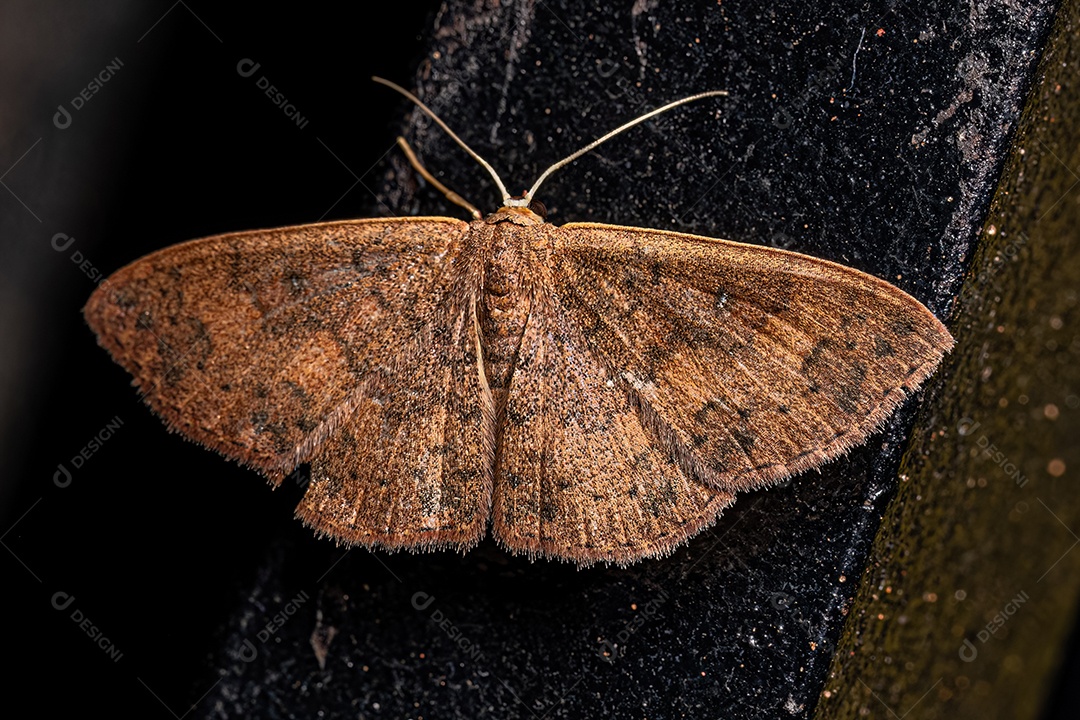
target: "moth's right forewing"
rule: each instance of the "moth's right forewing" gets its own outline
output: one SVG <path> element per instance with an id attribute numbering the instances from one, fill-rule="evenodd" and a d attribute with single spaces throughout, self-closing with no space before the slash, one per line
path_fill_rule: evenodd
<path id="1" fill-rule="evenodd" d="M 173 246 L 144 257 L 116 272 L 92 294 L 84 312 L 100 343 L 133 376 L 146 401 L 172 430 L 256 469 L 276 481 L 306 460 L 350 416 L 360 384 L 380 365 L 393 363 L 404 340 L 426 325 L 435 308 L 443 302 L 469 225 L 447 217 L 337 222 L 223 235 Z"/>

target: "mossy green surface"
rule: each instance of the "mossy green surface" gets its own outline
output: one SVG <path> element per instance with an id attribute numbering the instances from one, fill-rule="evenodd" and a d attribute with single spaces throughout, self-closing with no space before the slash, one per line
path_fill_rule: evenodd
<path id="1" fill-rule="evenodd" d="M 975 257 L 949 325 L 959 343 L 930 387 L 909 451 L 901 466 L 901 486 L 883 521 L 815 714 L 819 718 L 1037 718 L 1054 681 L 1076 617 L 1080 583 L 1080 328 L 1080 92 L 1080 1 L 1063 5 L 1033 86 Z"/>

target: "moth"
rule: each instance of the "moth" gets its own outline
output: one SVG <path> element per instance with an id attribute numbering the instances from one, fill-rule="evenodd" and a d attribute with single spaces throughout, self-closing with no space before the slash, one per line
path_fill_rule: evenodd
<path id="1" fill-rule="evenodd" d="M 502 206 L 486 216 L 437 183 L 404 147 L 422 175 L 472 212 L 472 221 L 443 217 L 360 219 L 218 235 L 162 249 L 118 270 L 92 294 L 83 312 L 99 343 L 131 374 L 145 401 L 170 429 L 258 472 L 276 486 L 302 464 L 310 464 L 310 481 L 296 515 L 318 533 L 342 543 L 391 550 L 470 549 L 489 531 L 508 551 L 587 565 L 598 562 L 624 564 L 666 554 L 713 522 L 739 491 L 762 488 L 835 458 L 866 439 L 937 367 L 954 339 L 929 310 L 898 288 L 863 272 L 795 252 L 661 230 L 590 223 L 550 224 L 534 195 L 550 173 L 634 125 L 686 102 L 726 94 L 718 90 L 675 101 L 615 129 L 544 172 L 528 192 L 512 198 L 494 170 L 418 99 L 393 83 L 376 79 L 407 96 L 489 171 L 502 195 Z"/>

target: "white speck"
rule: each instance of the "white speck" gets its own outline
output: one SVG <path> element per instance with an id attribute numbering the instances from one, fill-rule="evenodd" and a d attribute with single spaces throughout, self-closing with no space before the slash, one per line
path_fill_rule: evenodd
<path id="1" fill-rule="evenodd" d="M 628 382 L 629 382 L 634 389 L 640 391 L 646 389 L 655 389 L 653 384 L 650 382 L 646 382 L 639 379 L 631 372 L 623 372 L 623 378 Z"/>

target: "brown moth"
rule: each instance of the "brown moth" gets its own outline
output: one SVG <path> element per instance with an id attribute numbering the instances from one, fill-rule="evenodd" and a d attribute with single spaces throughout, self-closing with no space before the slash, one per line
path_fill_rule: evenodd
<path id="1" fill-rule="evenodd" d="M 548 224 L 533 197 L 546 176 L 619 132 L 682 103 L 725 93 L 704 93 L 666 105 L 611 132 L 552 167 L 520 198 L 510 197 L 497 174 L 415 97 L 384 81 L 414 101 L 490 172 L 503 195 L 503 207 L 485 217 L 451 193 L 476 218 L 418 217 L 341 221 L 221 235 L 165 248 L 120 269 L 95 291 L 83 312 L 102 346 L 131 373 L 145 400 L 169 428 L 265 475 L 276 486 L 302 463 L 310 463 L 311 480 L 296 515 L 319 533 L 344 543 L 388 550 L 471 549 L 491 529 L 498 543 L 513 552 L 590 564 L 600 561 L 624 564 L 667 553 L 714 521 L 739 491 L 761 488 L 837 457 L 865 439 L 938 365 L 954 339 L 928 309 L 894 286 L 857 270 L 793 252 L 667 231 L 589 223 Z"/>

